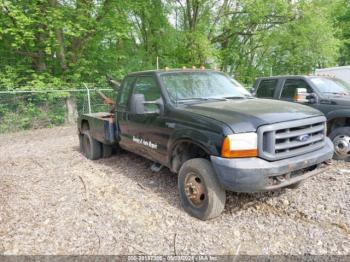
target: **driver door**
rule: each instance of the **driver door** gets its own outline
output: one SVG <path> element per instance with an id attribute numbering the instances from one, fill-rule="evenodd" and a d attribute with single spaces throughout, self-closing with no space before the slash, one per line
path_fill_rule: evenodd
<path id="1" fill-rule="evenodd" d="M 287 79 L 284 84 L 283 88 L 281 92 L 281 100 L 287 100 L 285 101 L 295 102 L 307 105 L 319 110 L 324 113 L 326 113 L 325 107 L 327 107 L 330 105 L 324 105 L 317 102 L 317 99 L 313 102 L 307 101 L 301 102 L 295 101 L 295 96 L 296 98 L 298 88 L 300 88 L 305 89 L 308 94 L 314 94 L 314 96 L 318 96 L 317 95 L 313 89 L 305 80 L 301 79 Z"/>
<path id="2" fill-rule="evenodd" d="M 160 89 L 153 75 L 146 76 L 140 76 L 136 79 L 131 96 L 136 95 L 144 95 L 144 102 L 143 104 L 144 108 L 143 113 L 135 113 L 130 107 L 127 122 L 128 128 L 128 132 L 133 144 L 131 151 L 159 163 L 166 163 L 166 158 L 167 152 L 166 148 L 168 140 L 168 136 L 165 136 L 167 127 L 166 127 L 164 118 L 158 105 L 151 102 L 156 101 L 163 101 Z M 129 107 L 132 105 L 129 102 Z"/>
<path id="3" fill-rule="evenodd" d="M 312 89 L 304 80 L 300 79 L 287 79 L 284 84 L 281 94 L 281 100 L 284 100 L 292 102 L 302 103 L 300 102 L 296 101 L 296 97 L 298 93 L 297 91 L 300 87 L 300 89 L 305 89 L 307 93 L 311 94 L 313 91 Z M 305 102 L 301 102 L 303 103 L 307 103 Z"/>

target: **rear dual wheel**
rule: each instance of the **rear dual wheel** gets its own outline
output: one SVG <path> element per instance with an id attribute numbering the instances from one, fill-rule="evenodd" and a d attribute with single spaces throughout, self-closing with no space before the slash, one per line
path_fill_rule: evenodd
<path id="1" fill-rule="evenodd" d="M 113 147 L 109 145 L 103 144 L 102 145 L 102 156 L 103 158 L 107 158 L 111 156 L 113 151 Z"/>
<path id="2" fill-rule="evenodd" d="M 89 159 L 91 160 L 95 160 L 101 158 L 102 154 L 102 144 L 98 141 L 92 138 L 92 137 L 89 130 L 85 130 L 79 135 L 80 143 L 80 149 L 83 154 Z"/>
<path id="3" fill-rule="evenodd" d="M 89 159 L 92 160 L 96 160 L 102 157 L 103 158 L 107 158 L 111 156 L 113 151 L 113 147 L 110 145 L 103 144 L 98 141 L 92 137 L 89 130 L 84 130 L 79 136 L 80 151 Z"/>

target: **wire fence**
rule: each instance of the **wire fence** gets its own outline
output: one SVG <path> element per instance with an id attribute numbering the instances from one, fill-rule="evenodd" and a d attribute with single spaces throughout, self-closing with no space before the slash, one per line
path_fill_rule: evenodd
<path id="1" fill-rule="evenodd" d="M 90 84 L 74 89 L 56 89 L 34 90 L 23 90 L 19 89 L 4 91 L 0 91 L 0 133 L 15 132 L 28 129 L 35 129 L 75 123 L 79 114 L 94 112 L 102 112 L 111 109 L 109 105 L 104 104 L 104 100 L 96 90 L 102 91 L 108 97 L 115 101 L 117 93 L 114 89 L 99 86 L 99 87 Z"/>
<path id="2" fill-rule="evenodd" d="M 111 108 L 104 103 L 103 99 L 97 91 L 98 90 L 102 91 L 106 96 L 115 99 L 116 95 L 116 91 L 112 89 L 104 87 L 85 86 L 82 88 L 63 90 L 58 89 L 36 90 L 22 90 L 0 91 L 0 133 L 11 132 L 16 132 L 21 130 L 42 128 L 75 123 L 79 114 L 92 112 L 107 111 Z"/>

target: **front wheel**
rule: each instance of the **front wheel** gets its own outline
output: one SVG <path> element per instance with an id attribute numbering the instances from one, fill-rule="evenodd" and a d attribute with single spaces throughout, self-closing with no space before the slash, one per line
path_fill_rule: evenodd
<path id="1" fill-rule="evenodd" d="M 335 129 L 331 132 L 329 136 L 333 143 L 335 152 L 333 158 L 337 160 L 344 160 L 348 162 L 350 162 L 350 127 L 341 127 Z"/>
<path id="2" fill-rule="evenodd" d="M 224 209 L 226 200 L 226 193 L 219 183 L 216 174 L 209 160 L 199 158 L 194 159 L 190 159 L 183 164 L 179 172 L 178 179 L 178 186 L 182 205 L 186 212 L 193 216 L 202 220 L 206 220 L 211 219 L 220 215 Z"/>

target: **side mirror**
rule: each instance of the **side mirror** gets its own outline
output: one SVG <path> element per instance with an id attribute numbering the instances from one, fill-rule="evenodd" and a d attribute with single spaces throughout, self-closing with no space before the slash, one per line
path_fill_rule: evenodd
<path id="1" fill-rule="evenodd" d="M 133 94 L 130 99 L 130 109 L 132 113 L 137 114 L 160 114 L 163 110 L 164 107 L 162 98 L 152 101 L 145 101 L 145 99 L 144 94 Z M 150 109 L 150 105 L 155 105 L 153 106 L 155 107 Z"/>
<path id="2" fill-rule="evenodd" d="M 304 103 L 308 103 L 313 104 L 318 102 L 318 98 L 316 94 L 314 93 L 308 93 L 306 88 L 297 88 L 297 92 L 295 96 L 294 97 L 294 101 L 297 102 Z"/>
<path id="3" fill-rule="evenodd" d="M 309 94 L 308 92 L 307 94 L 307 89 L 305 88 L 297 88 L 296 91 L 296 93 L 293 100 L 296 102 L 305 103 L 309 102 L 307 98 Z"/>
<path id="4" fill-rule="evenodd" d="M 144 114 L 145 112 L 144 104 L 145 100 L 145 98 L 143 94 L 133 94 L 130 99 L 130 110 L 132 113 L 139 114 Z"/>
<path id="5" fill-rule="evenodd" d="M 306 98 L 308 101 L 308 103 L 313 104 L 317 104 L 318 102 L 318 96 L 314 93 L 309 93 L 306 97 Z"/>

